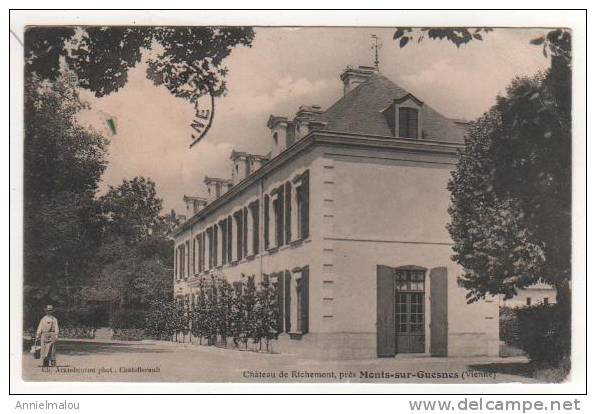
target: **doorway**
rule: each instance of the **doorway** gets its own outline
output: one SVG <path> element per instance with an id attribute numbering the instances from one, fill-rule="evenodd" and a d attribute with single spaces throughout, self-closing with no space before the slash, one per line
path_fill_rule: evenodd
<path id="1" fill-rule="evenodd" d="M 397 353 L 425 353 L 425 296 L 424 292 L 425 278 L 425 271 L 420 269 L 396 269 L 395 276 L 395 307 L 396 349 Z"/>

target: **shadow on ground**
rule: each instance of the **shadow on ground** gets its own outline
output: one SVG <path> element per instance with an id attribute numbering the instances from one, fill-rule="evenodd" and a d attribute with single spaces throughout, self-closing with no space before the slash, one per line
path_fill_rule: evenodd
<path id="1" fill-rule="evenodd" d="M 102 354 L 106 355 L 111 354 L 134 353 L 167 353 L 172 351 L 166 349 L 154 347 L 144 344 L 141 346 L 127 344 L 107 343 L 94 343 L 59 341 L 56 347 L 56 352 L 61 355 L 82 356 L 92 354 Z M 27 350 L 32 346 L 30 341 L 24 344 L 24 349 Z"/>
<path id="2" fill-rule="evenodd" d="M 528 378 L 534 378 L 535 370 L 531 363 L 526 362 L 513 362 L 509 363 L 502 363 L 480 364 L 469 365 L 470 368 L 476 370 L 483 372 L 492 373 L 499 375 L 514 375 L 523 377 Z"/>

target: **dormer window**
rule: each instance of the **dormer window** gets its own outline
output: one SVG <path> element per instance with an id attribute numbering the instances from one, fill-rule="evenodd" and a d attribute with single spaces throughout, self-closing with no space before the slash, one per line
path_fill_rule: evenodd
<path id="1" fill-rule="evenodd" d="M 278 144 L 278 133 L 276 132 L 273 133 L 273 137 L 276 147 Z"/>
<path id="2" fill-rule="evenodd" d="M 417 139 L 418 137 L 418 110 L 413 108 L 403 107 L 399 109 L 399 137 Z"/>

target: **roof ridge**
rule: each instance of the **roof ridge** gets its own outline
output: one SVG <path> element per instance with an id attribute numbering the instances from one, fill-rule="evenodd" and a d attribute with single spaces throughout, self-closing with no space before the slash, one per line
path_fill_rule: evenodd
<path id="1" fill-rule="evenodd" d="M 417 96 L 399 85 L 381 73 L 375 72 L 367 79 L 341 97 L 316 118 L 327 123 L 324 129 L 332 131 L 380 135 L 385 136 L 393 136 L 394 132 L 382 112 L 387 106 L 404 97 L 410 95 L 419 100 Z M 420 101 L 421 120 L 425 139 L 444 141 L 463 142 L 463 137 L 461 125 L 448 118 L 427 104 Z"/>

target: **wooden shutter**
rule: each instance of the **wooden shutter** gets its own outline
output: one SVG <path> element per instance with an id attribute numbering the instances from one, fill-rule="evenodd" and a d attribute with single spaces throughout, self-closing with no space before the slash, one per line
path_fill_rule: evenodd
<path id="1" fill-rule="evenodd" d="M 200 259 L 201 263 L 201 271 L 204 271 L 205 269 L 205 253 L 206 249 L 205 247 L 206 243 L 205 242 L 206 236 L 204 231 L 201 235 L 201 255 Z"/>
<path id="2" fill-rule="evenodd" d="M 308 170 L 303 174 L 301 188 L 302 193 L 301 224 L 301 238 L 304 239 L 308 238 L 309 234 L 309 172 Z"/>
<path id="3" fill-rule="evenodd" d="M 213 265 L 213 257 L 212 253 L 213 239 L 213 233 L 212 228 L 208 228 L 207 231 L 207 237 L 209 244 L 209 248 L 207 252 L 208 256 L 208 268 L 211 269 Z"/>
<path id="4" fill-rule="evenodd" d="M 258 200 L 254 203 L 253 210 L 253 250 L 254 254 L 260 253 L 259 252 L 259 202 Z"/>
<path id="5" fill-rule="evenodd" d="M 178 258 L 178 252 L 179 248 L 177 246 L 175 249 L 175 254 L 174 267 L 175 265 L 174 271 L 175 275 L 175 279 L 177 279 L 179 278 L 178 273 L 179 269 Z"/>
<path id="6" fill-rule="evenodd" d="M 269 195 L 265 193 L 264 200 L 264 235 L 263 233 L 264 239 L 264 248 L 266 251 L 269 247 L 269 206 L 270 202 L 269 201 Z"/>
<path id="7" fill-rule="evenodd" d="M 227 262 L 227 239 L 228 235 L 227 230 L 227 219 L 225 219 L 218 222 L 221 224 L 219 224 L 222 236 L 221 235 L 222 253 L 222 263 L 224 266 Z"/>
<path id="8" fill-rule="evenodd" d="M 276 221 L 277 219 L 276 226 L 276 246 L 279 247 L 284 244 L 284 210 L 285 212 L 284 203 L 284 184 L 277 188 L 277 198 Z"/>
<path id="9" fill-rule="evenodd" d="M 191 264 L 191 274 L 197 273 L 196 272 L 195 256 L 196 252 L 196 241 L 193 237 L 192 241 L 192 245 Z"/>
<path id="10" fill-rule="evenodd" d="M 299 315 L 301 322 L 301 332 L 304 334 L 308 333 L 309 329 L 309 267 L 305 266 L 302 271 L 301 284 L 301 315 Z"/>
<path id="11" fill-rule="evenodd" d="M 278 309 L 277 328 L 277 333 L 282 333 L 284 330 L 284 276 L 283 272 L 276 273 L 277 283 L 276 287 L 277 291 L 277 305 Z"/>
<path id="12" fill-rule="evenodd" d="M 393 357 L 396 353 L 395 309 L 394 274 L 394 270 L 388 266 L 377 265 L 377 353 L 378 357 Z"/>
<path id="13" fill-rule="evenodd" d="M 186 241 L 186 253 L 185 251 L 186 257 L 186 268 L 185 277 L 188 277 L 190 273 L 190 241 Z"/>
<path id="14" fill-rule="evenodd" d="M 218 262 L 218 230 L 217 225 L 214 225 L 213 228 L 213 266 L 217 266 Z"/>
<path id="15" fill-rule="evenodd" d="M 288 245 L 291 241 L 292 235 L 291 222 L 292 224 L 291 217 L 292 211 L 291 207 L 292 203 L 292 186 L 290 182 L 286 182 L 285 187 L 285 241 Z"/>
<path id="16" fill-rule="evenodd" d="M 289 271 L 285 271 L 284 284 L 284 305 L 285 327 L 285 332 L 291 332 L 291 274 Z M 279 275 L 282 277 L 284 275 Z"/>
<path id="17" fill-rule="evenodd" d="M 248 254 L 248 208 L 244 206 L 243 211 L 243 255 L 245 258 Z"/>
<path id="18" fill-rule="evenodd" d="M 232 216 L 228 216 L 227 221 L 227 233 L 228 231 L 227 242 L 228 246 L 227 248 L 228 262 L 232 263 L 233 259 L 233 221 Z"/>
<path id="19" fill-rule="evenodd" d="M 430 320 L 431 324 L 430 329 L 430 352 L 432 356 L 448 356 L 448 351 L 448 275 L 446 267 L 431 268 L 430 275 Z"/>

